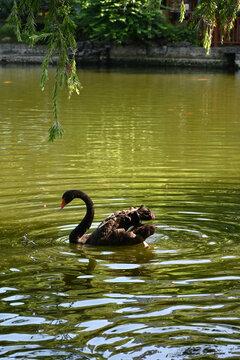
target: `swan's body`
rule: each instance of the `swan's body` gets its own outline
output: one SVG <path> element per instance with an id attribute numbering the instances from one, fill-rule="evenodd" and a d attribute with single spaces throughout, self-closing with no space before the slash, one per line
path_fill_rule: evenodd
<path id="1" fill-rule="evenodd" d="M 63 194 L 61 208 L 62 208 L 69 203 L 75 198 L 80 198 L 85 202 L 87 209 L 86 215 L 77 227 L 70 233 L 69 240 L 72 243 L 79 243 L 89 245 L 129 245 L 133 244 L 144 243 L 145 239 L 155 233 L 155 226 L 151 224 L 142 224 L 140 220 L 152 220 L 155 218 L 153 213 L 149 209 L 142 205 L 140 208 L 132 208 L 128 210 L 118 211 L 104 220 L 91 234 L 85 234 L 91 225 L 94 217 L 94 206 L 92 201 L 88 195 L 79 190 L 68 190 Z"/>

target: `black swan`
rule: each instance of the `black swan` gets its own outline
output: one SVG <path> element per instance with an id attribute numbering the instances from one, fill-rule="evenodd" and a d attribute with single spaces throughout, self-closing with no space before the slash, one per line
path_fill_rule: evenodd
<path id="1" fill-rule="evenodd" d="M 80 198 L 85 202 L 87 209 L 86 215 L 80 223 L 70 234 L 69 239 L 70 243 L 77 243 L 89 245 L 112 245 L 116 246 L 121 245 L 129 245 L 143 243 L 145 247 L 149 246 L 145 243 L 145 239 L 155 233 L 155 225 L 149 224 L 142 224 L 140 220 L 154 220 L 155 216 L 148 208 L 143 205 L 138 208 L 133 207 L 129 210 L 117 211 L 112 215 L 107 218 L 90 234 L 85 234 L 91 225 L 94 217 L 94 205 L 90 197 L 85 193 L 79 190 L 67 190 L 62 197 L 61 209 L 69 203 L 75 198 Z"/>

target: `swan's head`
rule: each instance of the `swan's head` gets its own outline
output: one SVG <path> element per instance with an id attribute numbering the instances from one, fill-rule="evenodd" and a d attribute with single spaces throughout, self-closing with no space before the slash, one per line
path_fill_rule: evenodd
<path id="1" fill-rule="evenodd" d="M 62 209 L 76 197 L 77 197 L 77 190 L 69 190 L 65 192 L 62 197 L 62 201 L 61 204 L 60 209 Z"/>

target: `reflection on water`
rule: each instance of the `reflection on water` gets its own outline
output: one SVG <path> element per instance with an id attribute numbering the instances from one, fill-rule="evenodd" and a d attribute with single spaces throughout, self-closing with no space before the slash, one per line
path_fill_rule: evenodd
<path id="1" fill-rule="evenodd" d="M 63 93 L 60 102 L 61 121 L 65 130 L 64 139 L 51 144 L 46 142 L 51 113 L 51 90 L 41 93 L 39 89 L 40 68 L 28 68 L 2 67 L 0 71 L 0 99 L 1 201 L 0 246 L 1 254 L 0 277 L 0 359 L 167 359 L 240 359 L 239 268 L 240 180 L 239 104 L 240 86 L 240 74 L 204 73 L 173 73 L 138 71 L 81 70 L 79 74 L 84 87 L 80 97 L 75 96 L 70 102 Z M 96 211 L 93 228 L 106 216 L 116 210 L 146 204 L 156 215 L 157 232 L 149 239 L 150 249 L 144 249 L 141 245 L 119 248 L 99 248 L 68 245 L 68 234 L 84 215 L 85 205 L 76 200 L 60 213 L 58 209 L 63 191 L 72 188 L 78 188 L 88 193 L 95 203 Z"/>

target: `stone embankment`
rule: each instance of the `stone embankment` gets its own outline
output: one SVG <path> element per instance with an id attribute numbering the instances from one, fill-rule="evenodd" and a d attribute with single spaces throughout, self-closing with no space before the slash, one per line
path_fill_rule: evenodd
<path id="1" fill-rule="evenodd" d="M 86 41 L 84 42 L 79 42 L 76 54 L 76 58 L 78 65 L 92 64 L 97 65 L 142 65 L 163 66 L 211 68 L 231 68 L 240 69 L 240 46 L 224 46 L 211 49 L 209 56 L 202 47 L 193 47 L 188 43 L 179 43 L 172 45 L 165 45 L 161 46 L 155 43 L 139 45 L 101 45 Z M 43 61 L 46 51 L 45 46 L 36 46 L 32 48 L 23 44 L 0 44 L 0 63 L 14 63 L 39 64 Z M 57 61 L 57 57 L 53 57 L 53 63 Z"/>

